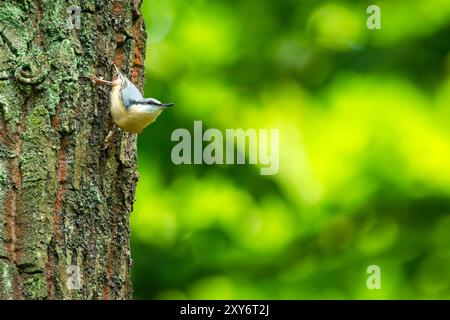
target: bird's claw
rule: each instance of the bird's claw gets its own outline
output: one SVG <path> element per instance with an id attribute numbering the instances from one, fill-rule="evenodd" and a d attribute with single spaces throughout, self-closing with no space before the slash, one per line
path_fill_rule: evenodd
<path id="1" fill-rule="evenodd" d="M 112 143 L 113 131 L 109 131 L 108 135 L 105 137 L 104 141 L 104 145 L 102 150 L 105 150 L 111 147 Z"/>
<path id="2" fill-rule="evenodd" d="M 90 75 L 86 78 L 89 78 L 92 82 L 94 84 L 103 84 L 112 85 L 112 82 L 110 81 L 105 80 L 101 77 L 99 77 L 92 75 Z"/>

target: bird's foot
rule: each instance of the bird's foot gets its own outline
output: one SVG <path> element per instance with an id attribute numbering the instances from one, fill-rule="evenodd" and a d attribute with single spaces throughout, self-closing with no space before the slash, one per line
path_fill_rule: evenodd
<path id="1" fill-rule="evenodd" d="M 111 130 L 105 138 L 104 143 L 103 150 L 109 149 L 111 146 L 112 145 L 113 131 Z"/>
<path id="2" fill-rule="evenodd" d="M 91 75 L 86 78 L 89 78 L 92 82 L 94 84 L 100 84 L 113 85 L 113 82 L 105 80 L 101 77 L 93 76 L 95 75 Z"/>

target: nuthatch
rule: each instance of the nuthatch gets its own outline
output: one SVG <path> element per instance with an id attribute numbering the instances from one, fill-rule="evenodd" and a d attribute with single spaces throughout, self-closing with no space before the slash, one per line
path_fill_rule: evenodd
<path id="1" fill-rule="evenodd" d="M 120 128 L 128 132 L 135 133 L 139 133 L 150 124 L 153 123 L 165 108 L 173 106 L 173 103 L 163 103 L 153 98 L 144 98 L 140 91 L 137 88 L 119 69 L 116 65 L 114 65 L 118 78 L 113 81 L 107 81 L 94 76 L 88 77 L 94 82 L 111 85 L 112 89 L 110 94 L 111 114 L 114 121 Z"/>

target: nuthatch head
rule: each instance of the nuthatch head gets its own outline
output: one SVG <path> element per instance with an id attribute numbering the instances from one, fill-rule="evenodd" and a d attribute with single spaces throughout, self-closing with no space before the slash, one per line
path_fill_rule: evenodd
<path id="1" fill-rule="evenodd" d="M 114 67 L 117 74 L 117 79 L 111 82 L 94 77 L 90 77 L 93 81 L 110 85 L 112 86 L 110 97 L 111 101 L 111 114 L 114 121 L 119 127 L 128 132 L 135 133 L 139 133 L 146 127 L 157 119 L 157 118 L 165 108 L 173 106 L 173 103 L 163 103 L 153 98 L 144 98 L 139 90 L 119 69 L 115 64 Z"/>

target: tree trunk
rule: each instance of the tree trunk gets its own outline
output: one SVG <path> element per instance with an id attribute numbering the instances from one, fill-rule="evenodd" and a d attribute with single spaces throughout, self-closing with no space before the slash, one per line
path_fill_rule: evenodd
<path id="1" fill-rule="evenodd" d="M 114 63 L 142 89 L 144 73 L 145 33 L 140 8 L 141 0 L 0 0 L 0 281 L 0 299 L 127 299 L 132 297 L 129 216 L 132 209 L 136 181 L 136 136 L 122 131 L 113 125 L 109 112 L 109 87 L 94 87 L 86 76 L 94 74 L 110 80 Z M 114 132 L 111 146 L 103 151 L 104 140 L 110 130 Z"/>

